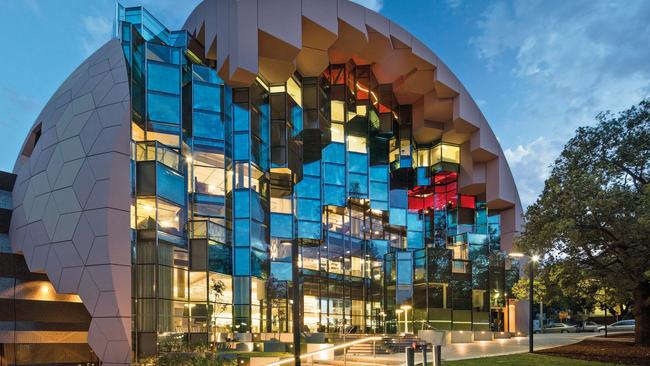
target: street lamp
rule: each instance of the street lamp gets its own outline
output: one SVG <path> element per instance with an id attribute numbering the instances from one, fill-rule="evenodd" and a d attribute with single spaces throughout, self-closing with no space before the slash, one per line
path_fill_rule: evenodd
<path id="1" fill-rule="evenodd" d="M 400 331 L 400 327 L 399 323 L 401 321 L 399 320 L 400 316 L 404 311 L 400 309 L 396 309 L 395 312 L 397 316 L 397 328 L 398 334 Z"/>
<path id="2" fill-rule="evenodd" d="M 525 257 L 529 259 L 529 324 L 529 353 L 534 353 L 534 334 L 533 310 L 534 295 L 533 297 L 534 287 L 534 263 L 539 261 L 540 257 L 537 255 L 527 255 L 523 253 L 517 252 L 513 252 L 508 255 L 515 258 L 520 258 Z M 540 326 L 541 328 L 541 321 Z"/>
<path id="3" fill-rule="evenodd" d="M 405 318 L 405 333 L 409 334 L 408 329 L 408 310 L 412 309 L 412 306 L 408 305 L 403 305 L 399 308 L 403 310 L 404 310 Z"/>

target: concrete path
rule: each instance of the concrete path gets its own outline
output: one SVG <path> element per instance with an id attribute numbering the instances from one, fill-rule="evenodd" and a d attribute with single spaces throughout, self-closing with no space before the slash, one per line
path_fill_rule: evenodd
<path id="1" fill-rule="evenodd" d="M 455 344 L 447 345 L 442 347 L 442 359 L 447 361 L 505 355 L 528 352 L 528 337 L 516 337 L 516 338 L 477 342 L 462 344 Z M 534 337 L 535 350 L 546 349 L 576 343 L 584 339 L 598 335 L 598 333 L 578 333 L 576 334 L 536 334 Z M 377 363 L 380 364 L 382 359 L 391 360 L 401 360 L 405 362 L 405 353 L 399 353 L 401 354 L 377 355 Z M 416 353 L 416 364 L 422 362 L 422 357 L 421 353 Z M 427 357 L 429 362 L 433 359 L 430 352 Z"/>

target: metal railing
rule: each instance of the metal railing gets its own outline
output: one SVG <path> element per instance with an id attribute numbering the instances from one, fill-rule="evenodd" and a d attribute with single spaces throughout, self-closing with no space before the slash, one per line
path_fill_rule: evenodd
<path id="1" fill-rule="evenodd" d="M 330 352 L 343 349 L 344 365 L 347 365 L 347 349 L 352 346 L 363 343 L 372 342 L 372 354 L 374 358 L 376 355 L 376 341 L 380 340 L 383 338 L 378 336 L 374 336 L 356 340 L 315 351 L 308 352 L 300 356 L 301 360 L 305 359 L 309 360 L 310 364 L 313 364 L 314 356 L 327 352 Z M 266 366 L 276 366 L 288 364 L 294 362 L 294 357 L 289 357 L 291 358 L 287 358 L 264 365 Z"/>

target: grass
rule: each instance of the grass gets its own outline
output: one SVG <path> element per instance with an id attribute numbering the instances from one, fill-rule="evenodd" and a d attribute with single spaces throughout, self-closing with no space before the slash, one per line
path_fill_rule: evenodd
<path id="1" fill-rule="evenodd" d="M 443 366 L 490 366 L 494 365 L 507 366 L 523 366 L 527 365 L 544 366 L 555 366 L 559 365 L 566 366 L 612 366 L 617 365 L 612 363 L 606 363 L 578 360 L 566 358 L 534 354 L 518 354 L 514 355 L 500 356 L 454 361 L 449 361 L 443 362 Z"/>

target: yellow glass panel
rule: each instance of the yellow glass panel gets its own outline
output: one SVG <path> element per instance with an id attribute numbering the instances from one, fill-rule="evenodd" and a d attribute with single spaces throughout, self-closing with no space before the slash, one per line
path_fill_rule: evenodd
<path id="1" fill-rule="evenodd" d="M 430 162 L 430 155 L 431 149 L 418 149 L 417 152 L 417 166 L 420 167 L 427 167 L 431 165 Z"/>
<path id="2" fill-rule="evenodd" d="M 345 120 L 345 109 L 344 102 L 342 101 L 338 101 L 335 100 L 331 101 L 331 120 L 334 122 L 344 122 Z"/>
<path id="3" fill-rule="evenodd" d="M 293 78 L 289 78 L 287 81 L 287 94 L 289 94 L 298 105 L 302 107 L 302 97 L 301 88 L 298 84 Z"/>
<path id="4" fill-rule="evenodd" d="M 271 197 L 270 208 L 271 208 L 271 212 L 276 213 L 291 214 L 292 212 L 292 202 L 290 198 L 279 198 Z"/>
<path id="5" fill-rule="evenodd" d="M 367 112 L 367 106 L 363 104 L 356 106 L 356 114 L 358 115 L 365 116 Z"/>
<path id="6" fill-rule="evenodd" d="M 338 123 L 332 123 L 331 126 L 331 138 L 332 142 L 337 142 L 341 143 L 345 142 L 344 135 L 344 128 L 342 124 Z"/>
<path id="7" fill-rule="evenodd" d="M 348 151 L 352 152 L 363 153 L 363 154 L 367 153 L 366 146 L 366 138 L 362 137 L 354 136 L 348 136 Z"/>
<path id="8" fill-rule="evenodd" d="M 278 93 L 285 92 L 286 89 L 284 85 L 277 85 L 275 86 L 271 86 L 270 88 L 270 92 L 273 93 Z"/>
<path id="9" fill-rule="evenodd" d="M 442 146 L 443 145 L 439 144 L 432 148 L 431 159 L 430 163 L 432 164 L 430 165 L 434 165 L 441 162 L 442 154 Z"/>
<path id="10" fill-rule="evenodd" d="M 459 163 L 460 163 L 460 148 L 461 147 L 452 145 L 442 144 L 442 160 L 446 162 Z"/>
<path id="11" fill-rule="evenodd" d="M 400 142 L 400 154 L 406 156 L 410 156 L 411 154 L 411 145 L 410 140 L 406 139 L 401 139 Z"/>
<path id="12" fill-rule="evenodd" d="M 145 139 L 145 133 L 143 129 L 137 124 L 136 123 L 132 123 L 132 140 L 137 141 L 144 141 Z"/>

